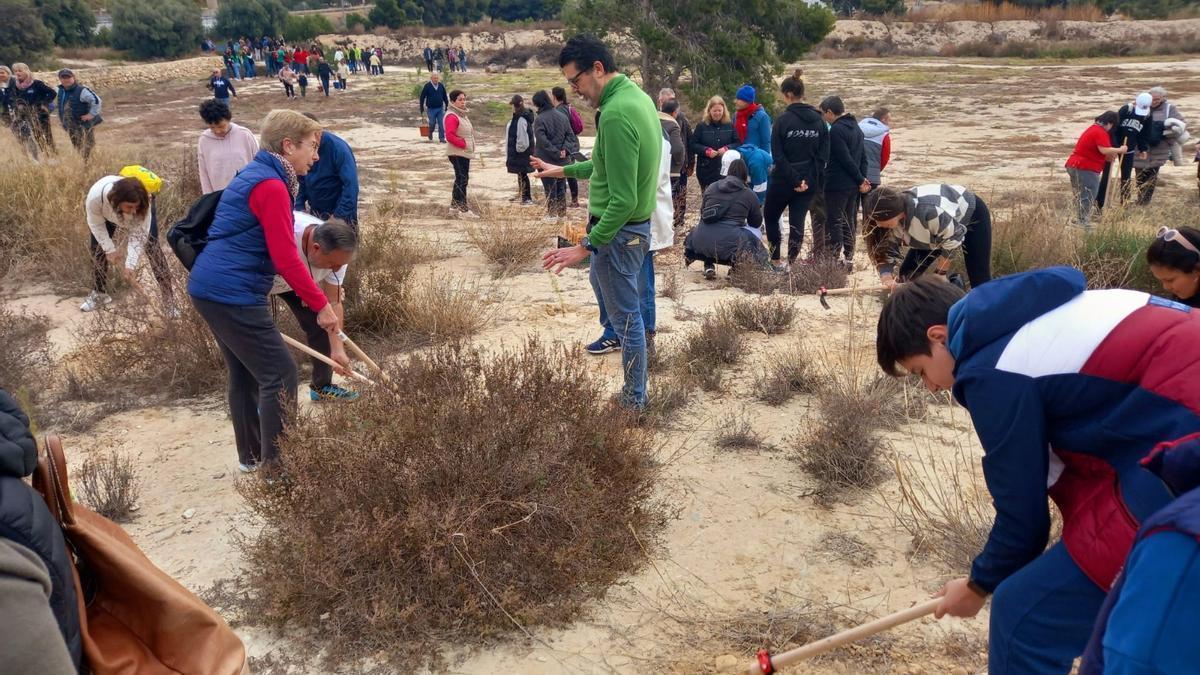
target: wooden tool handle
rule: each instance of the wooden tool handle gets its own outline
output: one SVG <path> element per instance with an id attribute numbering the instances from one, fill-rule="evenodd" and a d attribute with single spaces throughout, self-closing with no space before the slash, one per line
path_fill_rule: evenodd
<path id="1" fill-rule="evenodd" d="M 835 296 L 846 295 L 854 293 L 873 293 L 889 289 L 882 284 L 877 286 L 864 286 L 860 287 L 856 286 L 834 289 L 826 289 L 825 295 Z"/>
<path id="2" fill-rule="evenodd" d="M 345 345 L 350 348 L 353 353 L 364 362 L 387 383 L 391 382 L 390 378 L 376 362 L 372 359 L 342 330 L 338 335 Z"/>
<path id="3" fill-rule="evenodd" d="M 934 598 L 910 608 L 893 613 L 876 620 L 796 648 L 770 658 L 771 665 L 778 671 L 802 661 L 933 613 L 940 602 L 941 598 Z M 757 662 L 745 671 L 749 675 L 763 675 L 764 671 Z"/>
<path id="4" fill-rule="evenodd" d="M 342 366 L 323 354 L 312 349 L 306 345 L 280 332 L 280 334 L 285 343 L 312 357 L 325 363 L 336 369 L 341 369 Z M 373 381 L 357 372 L 350 370 L 351 376 L 365 383 L 373 385 Z"/>

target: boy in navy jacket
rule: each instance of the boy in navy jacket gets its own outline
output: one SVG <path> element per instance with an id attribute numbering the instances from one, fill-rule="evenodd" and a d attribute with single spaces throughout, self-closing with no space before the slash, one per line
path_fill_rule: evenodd
<path id="1" fill-rule="evenodd" d="M 1067 673 L 1084 648 L 1105 597 L 1132 546 L 1139 524 L 1171 500 L 1165 484 L 1138 465 L 1158 444 L 1200 433 L 1200 315 L 1187 306 L 1129 290 L 1087 291 L 1082 272 L 1060 266 L 1008 276 L 975 289 L 969 295 L 939 279 L 925 278 L 903 285 L 884 306 L 878 325 L 877 358 L 884 371 L 897 376 L 902 369 L 921 376 L 932 391 L 952 389 L 956 400 L 968 409 L 985 452 L 982 465 L 997 514 L 987 543 L 972 565 L 970 576 L 946 583 L 936 615 L 974 616 L 992 594 L 989 663 L 990 674 Z M 1055 501 L 1063 517 L 1063 540 L 1046 549 L 1051 524 L 1046 495 Z"/>

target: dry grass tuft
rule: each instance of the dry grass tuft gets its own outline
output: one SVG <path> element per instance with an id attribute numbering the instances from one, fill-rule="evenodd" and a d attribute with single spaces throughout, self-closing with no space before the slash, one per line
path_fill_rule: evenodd
<path id="1" fill-rule="evenodd" d="M 659 295 L 672 300 L 677 303 L 681 301 L 685 293 L 684 282 L 683 276 L 679 272 L 678 266 L 674 265 L 668 265 L 656 268 L 661 276 L 658 285 Z"/>
<path id="2" fill-rule="evenodd" d="M 883 457 L 890 449 L 879 434 L 877 426 L 881 416 L 877 400 L 862 390 L 854 387 L 835 387 L 818 394 L 820 418 L 797 435 L 794 441 L 795 453 L 794 458 L 816 483 L 815 494 L 822 503 L 828 504 L 845 499 L 878 485 L 887 474 Z"/>
<path id="3" fill-rule="evenodd" d="M 476 282 L 446 276 L 438 277 L 431 275 L 413 284 L 400 302 L 400 317 L 404 332 L 412 341 L 429 344 L 460 340 L 471 336 L 482 330 L 494 316 L 493 298 L 489 298 Z"/>
<path id="4" fill-rule="evenodd" d="M 83 502 L 98 514 L 115 521 L 126 521 L 136 507 L 141 487 L 141 482 L 134 461 L 129 457 L 114 451 L 107 451 L 99 455 L 87 458 L 76 475 L 76 484 Z"/>
<path id="5" fill-rule="evenodd" d="M 721 386 L 721 372 L 724 367 L 738 363 L 743 356 L 744 338 L 740 329 L 727 313 L 718 311 L 705 317 L 700 326 L 685 337 L 679 358 L 682 367 L 707 391 L 718 391 Z"/>
<path id="6" fill-rule="evenodd" d="M 769 335 L 782 333 L 790 327 L 797 314 L 794 301 L 786 296 L 775 295 L 763 298 L 751 296 L 741 296 L 725 303 L 717 310 L 727 312 L 734 323 L 744 330 L 759 332 Z"/>
<path id="7" fill-rule="evenodd" d="M 53 357 L 47 335 L 51 323 L 45 316 L 15 311 L 6 304 L 0 304 L 0 342 L 5 346 L 0 352 L 0 387 L 6 390 L 24 405 L 27 413 L 33 415 L 41 401 L 45 399 L 47 394 L 45 390 L 53 364 Z"/>
<path id="8" fill-rule="evenodd" d="M 814 367 L 812 354 L 797 346 L 772 355 L 768 360 L 768 364 L 761 369 L 755 381 L 754 393 L 756 398 L 772 406 L 782 405 L 798 394 L 810 394 L 816 392 L 822 379 Z"/>
<path id="9" fill-rule="evenodd" d="M 873 547 L 856 534 L 830 531 L 824 534 L 818 542 L 818 548 L 829 556 L 834 561 L 850 565 L 854 567 L 868 567 L 874 564 L 878 558 L 876 551 Z"/>
<path id="10" fill-rule="evenodd" d="M 368 654 L 388 661 L 396 670 L 415 671 L 437 659 L 445 644 L 473 644 L 529 626 L 563 625 L 574 618 L 582 606 L 646 561 L 644 545 L 662 525 L 665 512 L 652 499 L 655 475 L 651 431 L 613 421 L 614 412 L 600 378 L 590 375 L 577 352 L 532 343 L 492 358 L 466 347 L 444 347 L 411 358 L 391 374 L 406 385 L 405 396 L 371 395 L 350 406 L 330 406 L 296 422 L 282 443 L 286 481 L 273 486 L 261 481 L 244 481 L 239 488 L 263 527 L 245 543 L 249 581 L 256 595 L 252 614 L 272 626 L 304 629 L 320 636 L 331 664 Z"/>
<path id="11" fill-rule="evenodd" d="M 530 217 L 504 213 L 485 221 L 473 221 L 467 227 L 468 240 L 494 265 L 493 278 L 508 276 L 535 262 L 543 251 L 547 249 L 557 228 L 537 220 L 530 222 Z"/>
<path id="12" fill-rule="evenodd" d="M 647 398 L 647 405 L 643 414 L 651 427 L 664 427 L 670 422 L 674 415 L 688 405 L 692 398 L 692 392 L 696 382 L 685 372 L 680 370 L 662 376 L 651 378 L 648 385 Z"/>
<path id="13" fill-rule="evenodd" d="M 719 422 L 716 435 L 714 439 L 714 444 L 717 448 L 729 450 L 738 449 L 761 449 L 764 445 L 764 441 L 755 429 L 748 415 L 743 411 L 728 416 Z"/>
<path id="14" fill-rule="evenodd" d="M 810 264 L 794 264 L 786 274 L 757 266 L 753 261 L 745 260 L 738 264 L 736 273 L 729 277 L 733 285 L 749 293 L 764 295 L 779 293 L 793 295 L 803 295 L 816 293 L 819 288 L 840 288 L 845 286 L 848 275 L 844 267 L 835 261 L 828 259 L 819 259 Z"/>

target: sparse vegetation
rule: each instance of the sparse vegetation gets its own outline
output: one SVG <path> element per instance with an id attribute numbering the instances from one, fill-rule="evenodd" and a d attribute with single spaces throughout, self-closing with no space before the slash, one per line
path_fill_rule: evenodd
<path id="1" fill-rule="evenodd" d="M 784 332 L 790 327 L 796 316 L 796 310 L 794 302 L 790 297 L 776 295 L 764 298 L 745 296 L 724 303 L 718 311 L 727 312 L 734 323 L 743 330 L 761 332 L 767 335 L 772 335 Z"/>
<path id="2" fill-rule="evenodd" d="M 446 347 L 415 356 L 391 373 L 406 385 L 405 396 L 371 395 L 350 406 L 329 406 L 289 428 L 281 450 L 289 480 L 282 486 L 247 480 L 239 488 L 264 527 L 245 544 L 249 580 L 256 594 L 253 614 L 271 625 L 305 628 L 320 636 L 332 662 L 361 655 L 385 656 L 408 672 L 436 658 L 443 644 L 470 645 L 523 626 L 561 625 L 574 617 L 583 603 L 641 564 L 664 515 L 651 499 L 655 476 L 649 431 L 636 426 L 616 423 L 601 380 L 588 372 L 577 352 L 532 343 L 492 358 L 466 347 Z"/>
<path id="3" fill-rule="evenodd" d="M 845 286 L 848 275 L 844 267 L 832 259 L 819 259 L 810 264 L 794 264 L 788 272 L 782 273 L 760 267 L 748 259 L 738 265 L 736 273 L 730 277 L 733 285 L 749 293 L 768 295 L 779 293 L 795 295 L 815 294 L 820 287 L 839 288 Z"/>
<path id="4" fill-rule="evenodd" d="M 738 449 L 757 449 L 763 447 L 764 443 L 762 438 L 754 428 L 751 418 L 743 411 L 724 418 L 718 423 L 717 432 L 714 439 L 714 444 L 717 448 L 729 450 Z"/>
<path id="5" fill-rule="evenodd" d="M 876 421 L 880 416 L 876 400 L 860 389 L 854 387 L 830 388 L 819 395 L 819 419 L 800 432 L 795 439 L 795 458 L 801 467 L 815 482 L 815 494 L 820 501 L 826 504 L 845 499 L 876 486 L 886 475 L 885 455 L 889 449 L 887 443 L 880 437 Z"/>
<path id="6" fill-rule="evenodd" d="M 141 487 L 141 482 L 134 461 L 129 457 L 115 451 L 105 451 L 97 456 L 92 456 L 85 459 L 74 481 L 77 486 L 83 502 L 98 514 L 118 522 L 127 520 L 136 507 Z"/>
<path id="7" fill-rule="evenodd" d="M 815 393 L 821 381 L 813 363 L 813 354 L 797 346 L 772 355 L 768 359 L 768 363 L 759 372 L 755 380 L 755 397 L 770 405 L 778 406 L 792 399 L 795 395 Z"/>
<path id="8" fill-rule="evenodd" d="M 0 342 L 5 346 L 0 352 L 0 387 L 11 394 L 19 401 L 35 406 L 47 395 L 48 379 L 53 362 L 47 335 L 50 325 L 49 320 L 44 316 L 14 311 L 8 304 L 0 304 Z M 26 412 L 32 415 L 36 412 L 27 408 Z"/>
<path id="9" fill-rule="evenodd" d="M 685 337 L 680 353 L 681 367 L 693 377 L 707 391 L 718 391 L 721 386 L 721 372 L 723 367 L 738 363 L 743 355 L 744 338 L 739 328 L 725 312 L 717 312 L 706 317 L 695 330 Z"/>
<path id="10" fill-rule="evenodd" d="M 474 222 L 467 226 L 468 240 L 494 265 L 493 278 L 508 276 L 535 262 L 546 248 L 554 234 L 554 228 L 538 221 L 530 223 L 528 218 L 520 217 L 517 213 L 497 213 L 486 221 Z"/>

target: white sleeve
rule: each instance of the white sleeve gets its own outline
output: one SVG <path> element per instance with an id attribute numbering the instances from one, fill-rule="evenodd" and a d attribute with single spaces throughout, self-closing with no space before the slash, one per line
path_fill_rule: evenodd
<path id="1" fill-rule="evenodd" d="M 344 282 L 346 273 L 348 268 L 348 264 L 342 266 L 337 270 L 329 274 L 324 280 L 325 283 L 334 286 L 342 286 Z"/>
<path id="2" fill-rule="evenodd" d="M 92 234 L 105 253 L 113 253 L 117 248 L 108 233 L 105 224 L 106 219 L 104 213 L 104 197 L 105 189 L 90 191 L 85 201 L 85 212 L 87 224 Z"/>
<path id="3" fill-rule="evenodd" d="M 149 236 L 152 215 L 153 203 L 152 203 L 137 229 L 130 228 L 128 235 L 127 254 L 125 267 L 131 270 L 136 269 L 144 248 L 144 246 Z"/>

